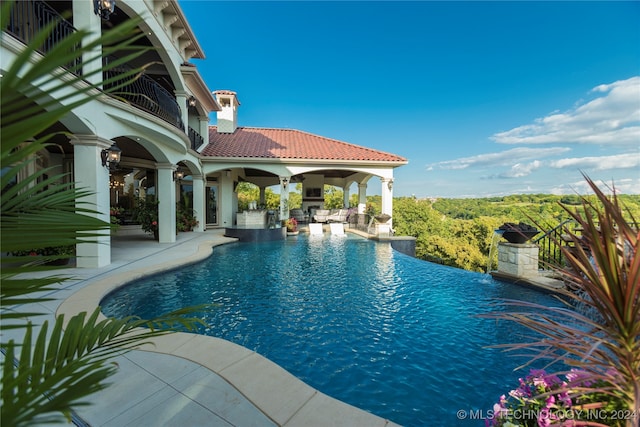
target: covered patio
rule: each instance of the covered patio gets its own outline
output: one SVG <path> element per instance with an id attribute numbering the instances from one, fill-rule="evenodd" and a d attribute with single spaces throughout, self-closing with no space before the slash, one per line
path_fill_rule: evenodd
<path id="1" fill-rule="evenodd" d="M 288 218 L 290 209 L 289 196 L 291 185 L 301 184 L 303 214 L 312 220 L 315 210 L 325 209 L 324 186 L 331 185 L 343 189 L 343 208 L 350 208 L 350 188 L 357 186 L 357 213 L 365 213 L 368 186 L 372 178 L 380 178 L 379 194 L 382 198 L 382 214 L 392 215 L 394 169 L 408 163 L 404 157 L 297 130 L 250 127 L 239 127 L 237 121 L 237 111 L 240 104 L 234 91 L 215 91 L 215 96 L 222 109 L 217 114 L 217 126 L 209 126 L 208 143 L 201 150 L 204 176 L 215 179 L 219 188 L 221 220 L 217 225 L 226 227 L 237 225 L 238 202 L 235 190 L 239 182 L 249 182 L 257 186 L 261 191 L 255 206 L 265 206 L 265 189 L 276 185 L 280 198 L 278 217 L 282 219 Z"/>

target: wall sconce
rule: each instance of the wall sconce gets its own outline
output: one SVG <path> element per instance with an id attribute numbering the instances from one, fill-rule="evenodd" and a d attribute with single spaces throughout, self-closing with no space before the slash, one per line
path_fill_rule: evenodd
<path id="1" fill-rule="evenodd" d="M 393 187 L 393 179 L 390 179 L 387 184 L 389 190 L 391 191 Z"/>
<path id="2" fill-rule="evenodd" d="M 197 104 L 197 100 L 194 96 L 190 96 L 188 99 L 188 105 L 191 107 L 195 107 Z"/>
<path id="3" fill-rule="evenodd" d="M 282 184 L 284 189 L 287 189 L 289 180 L 288 179 L 287 177 L 283 177 L 282 180 Z"/>
<path id="4" fill-rule="evenodd" d="M 94 13 L 99 16 L 103 19 L 108 20 L 110 15 L 114 12 L 116 0 L 94 0 Z"/>
<path id="5" fill-rule="evenodd" d="M 179 169 L 178 169 L 173 172 L 173 179 L 174 181 L 178 181 L 184 178 L 185 174 L 183 170 Z"/>
<path id="6" fill-rule="evenodd" d="M 107 149 L 103 149 L 101 152 L 101 156 L 102 166 L 108 167 L 109 169 L 117 167 L 120 162 L 122 150 L 114 142 L 111 147 Z"/>

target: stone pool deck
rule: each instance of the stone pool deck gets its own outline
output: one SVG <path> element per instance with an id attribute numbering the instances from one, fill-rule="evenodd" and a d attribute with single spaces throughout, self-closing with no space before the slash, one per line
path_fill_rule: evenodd
<path id="1" fill-rule="evenodd" d="M 154 339 L 152 343 L 113 359 L 119 370 L 110 380 L 112 385 L 90 397 L 91 406 L 77 408 L 77 425 L 104 426 L 363 426 L 396 426 L 392 422 L 332 398 L 312 388 L 277 365 L 251 350 L 221 339 L 186 333 L 176 333 Z M 55 300 L 40 304 L 18 307 L 19 311 L 47 313 L 34 319 L 38 323 L 62 314 L 67 318 L 81 311 L 93 311 L 103 297 L 113 289 L 144 276 L 200 261 L 210 255 L 214 246 L 236 241 L 223 236 L 224 230 L 214 230 L 203 233 L 179 233 L 175 244 L 159 244 L 137 227 L 122 227 L 112 241 L 112 263 L 106 267 L 94 269 L 67 268 L 55 271 L 61 275 L 70 275 L 75 278 L 47 295 Z M 9 329 L 3 335 L 4 341 L 22 334 Z"/>

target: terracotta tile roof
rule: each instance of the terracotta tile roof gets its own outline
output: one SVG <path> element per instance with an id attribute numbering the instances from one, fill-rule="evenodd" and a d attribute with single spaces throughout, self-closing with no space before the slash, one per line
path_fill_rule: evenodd
<path id="1" fill-rule="evenodd" d="M 233 134 L 217 133 L 217 126 L 209 126 L 209 143 L 200 153 L 205 156 L 218 157 L 296 159 L 392 162 L 403 164 L 407 162 L 405 158 L 389 153 L 368 148 L 296 130 L 243 127 L 238 127 Z"/>

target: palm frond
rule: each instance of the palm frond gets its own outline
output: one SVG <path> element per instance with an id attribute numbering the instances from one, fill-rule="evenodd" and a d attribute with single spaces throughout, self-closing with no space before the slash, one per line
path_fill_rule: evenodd
<path id="1" fill-rule="evenodd" d="M 100 308 L 96 309 L 89 317 L 84 312 L 72 317 L 63 330 L 64 320 L 63 316 L 58 317 L 50 333 L 48 322 L 44 322 L 33 343 L 33 325 L 28 324 L 23 344 L 11 341 L 5 346 L 6 352 L 3 368 L 2 415 L 3 423 L 14 426 L 25 426 L 42 421 L 37 414 L 47 414 L 53 412 L 68 413 L 74 406 L 88 404 L 87 397 L 107 386 L 105 380 L 116 371 L 116 367 L 108 363 L 109 358 L 130 350 L 155 337 L 170 333 L 176 327 L 168 328 L 167 325 L 178 325 L 190 331 L 203 322 L 199 319 L 183 317 L 205 309 L 209 306 L 198 306 L 174 312 L 152 321 L 130 317 L 123 319 L 104 319 L 99 322 Z M 21 348 L 19 362 L 15 363 L 17 348 Z M 163 325 L 161 330 L 153 326 Z"/>

